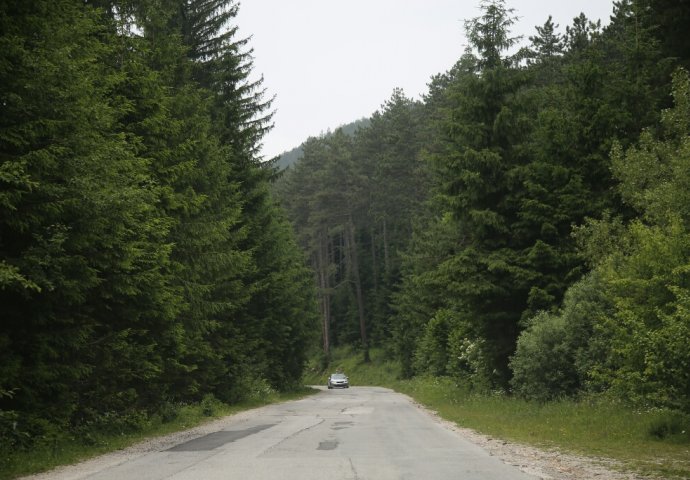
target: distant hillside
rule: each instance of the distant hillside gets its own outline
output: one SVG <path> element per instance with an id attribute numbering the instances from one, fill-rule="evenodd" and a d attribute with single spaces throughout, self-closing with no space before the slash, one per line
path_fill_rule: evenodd
<path id="1" fill-rule="evenodd" d="M 302 158 L 303 152 L 301 145 L 281 154 L 275 165 L 281 170 L 287 168 Z M 353 135 L 359 128 L 367 128 L 370 123 L 370 118 L 362 118 L 353 122 L 337 127 L 336 130 L 341 129 L 346 135 Z M 329 129 L 324 135 L 323 133 L 319 136 L 326 137 L 330 136 L 332 133 Z"/>
<path id="2" fill-rule="evenodd" d="M 280 171 L 290 166 L 296 162 L 301 158 L 303 154 L 303 150 L 301 146 L 298 146 L 289 151 L 285 152 L 280 155 L 278 160 L 275 165 Z"/>

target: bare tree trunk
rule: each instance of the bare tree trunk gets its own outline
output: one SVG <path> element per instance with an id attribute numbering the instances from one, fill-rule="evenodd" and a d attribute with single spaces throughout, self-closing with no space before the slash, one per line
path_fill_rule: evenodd
<path id="1" fill-rule="evenodd" d="M 329 265 L 328 244 L 328 239 L 324 237 L 323 232 L 319 232 L 319 236 L 317 252 L 317 271 L 319 286 L 319 294 L 322 317 L 323 347 L 324 354 L 326 358 L 330 358 L 330 286 L 328 269 Z"/>
<path id="2" fill-rule="evenodd" d="M 354 223 L 350 214 L 348 220 L 347 229 L 345 238 L 348 244 L 351 263 L 351 269 L 356 295 L 359 318 L 361 340 L 364 351 L 364 362 L 370 362 L 366 327 L 366 323 L 362 290 L 359 270 L 357 248 L 354 230 Z"/>
<path id="3" fill-rule="evenodd" d="M 371 240 L 371 248 L 372 266 L 373 284 L 373 288 L 375 294 L 378 290 L 378 269 L 376 253 L 375 234 L 375 229 L 373 226 L 370 230 Z"/>
<path id="4" fill-rule="evenodd" d="M 388 278 L 389 272 L 390 274 L 389 253 L 388 237 L 387 230 L 387 223 L 385 215 L 383 221 L 383 231 L 384 253 L 384 265 L 386 278 Z"/>
<path id="5" fill-rule="evenodd" d="M 339 256 L 337 266 L 339 271 L 341 270 L 342 266 L 345 262 L 345 243 L 344 232 L 340 231 L 338 234 L 338 254 Z M 335 264 L 335 259 L 334 262 Z"/>

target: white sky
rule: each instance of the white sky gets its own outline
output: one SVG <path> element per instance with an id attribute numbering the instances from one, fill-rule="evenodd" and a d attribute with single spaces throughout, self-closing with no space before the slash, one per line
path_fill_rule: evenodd
<path id="1" fill-rule="evenodd" d="M 447 71 L 461 56 L 465 47 L 464 20 L 479 16 L 479 0 L 240 0 L 238 38 L 251 37 L 250 46 L 254 51 L 254 75 L 263 75 L 268 95 L 275 96 L 274 128 L 263 140 L 263 156 L 267 159 L 298 146 L 309 137 L 372 114 L 389 98 L 394 88 L 401 87 L 408 97 L 416 98 L 427 91 L 427 84 L 433 75 Z M 561 33 L 581 11 L 591 20 L 601 19 L 603 25 L 607 24 L 613 7 L 613 0 L 509 0 L 505 3 L 520 18 L 512 31 L 515 36 L 522 35 L 524 42 L 551 14 Z"/>

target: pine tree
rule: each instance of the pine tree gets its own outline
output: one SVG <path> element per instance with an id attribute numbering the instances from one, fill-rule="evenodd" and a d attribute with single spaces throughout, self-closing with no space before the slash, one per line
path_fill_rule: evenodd
<path id="1" fill-rule="evenodd" d="M 417 215 L 426 196 L 428 187 L 426 169 L 419 157 L 421 146 L 421 105 L 406 97 L 402 89 L 395 89 L 391 96 L 371 118 L 369 126 L 356 131 L 353 145 L 355 161 L 359 164 L 365 178 L 365 188 L 368 193 L 367 208 L 359 228 L 366 233 L 364 241 L 370 244 L 370 248 L 362 250 L 362 255 L 366 260 L 361 267 L 368 266 L 366 287 L 369 306 L 371 332 L 378 341 L 390 337 L 390 296 L 400 278 L 401 255 L 407 246 L 412 232 L 412 219 Z"/>

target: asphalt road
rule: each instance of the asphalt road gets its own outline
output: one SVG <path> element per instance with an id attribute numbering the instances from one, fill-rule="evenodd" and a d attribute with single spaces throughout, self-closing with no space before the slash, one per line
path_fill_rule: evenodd
<path id="1" fill-rule="evenodd" d="M 353 387 L 348 389 L 328 390 L 301 400 L 258 409 L 256 415 L 248 415 L 225 424 L 223 429 L 156 452 L 150 452 L 117 465 L 109 465 L 103 470 L 89 473 L 85 478 L 96 480 L 221 480 L 310 480 L 366 480 L 410 479 L 415 480 L 519 480 L 536 479 L 504 463 L 445 427 L 410 402 L 408 398 L 383 388 Z"/>

